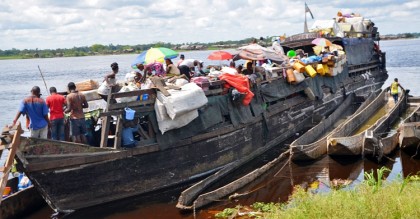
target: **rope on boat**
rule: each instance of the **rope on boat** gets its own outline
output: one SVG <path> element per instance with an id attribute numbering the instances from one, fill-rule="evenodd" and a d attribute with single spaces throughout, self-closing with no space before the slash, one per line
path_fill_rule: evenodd
<path id="1" fill-rule="evenodd" d="M 272 178 L 271 180 L 270 180 L 266 183 L 265 184 L 258 187 L 250 191 L 243 193 L 235 193 L 229 196 L 229 200 L 239 197 L 248 195 L 254 192 L 259 190 L 267 185 L 272 182 L 277 175 L 281 172 L 286 165 L 290 163 L 291 159 L 289 155 L 289 158 L 287 162 L 280 168 Z"/>

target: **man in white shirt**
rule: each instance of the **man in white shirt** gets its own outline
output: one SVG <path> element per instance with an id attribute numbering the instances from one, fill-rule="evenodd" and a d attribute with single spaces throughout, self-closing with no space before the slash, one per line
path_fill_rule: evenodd
<path id="1" fill-rule="evenodd" d="M 191 77 L 191 72 L 194 72 L 194 68 L 199 64 L 199 62 L 198 60 L 190 59 L 186 59 L 182 62 L 181 62 L 178 68 L 179 68 L 181 74 L 185 75 L 188 79 L 188 81 Z"/>

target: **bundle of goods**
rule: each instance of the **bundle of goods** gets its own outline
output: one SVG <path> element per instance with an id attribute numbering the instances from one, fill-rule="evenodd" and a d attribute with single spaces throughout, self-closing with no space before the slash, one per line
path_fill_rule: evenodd
<path id="1" fill-rule="evenodd" d="M 99 86 L 98 82 L 97 82 L 93 80 L 85 80 L 87 81 L 83 81 L 75 83 L 76 87 L 77 90 L 80 91 L 87 91 L 97 89 Z"/>

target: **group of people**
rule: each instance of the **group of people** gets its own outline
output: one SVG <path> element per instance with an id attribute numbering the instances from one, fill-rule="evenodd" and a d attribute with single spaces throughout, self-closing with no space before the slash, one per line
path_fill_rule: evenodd
<path id="1" fill-rule="evenodd" d="M 65 113 L 69 114 L 68 120 L 70 124 L 70 136 L 75 143 L 87 143 L 85 118 L 83 108 L 87 108 L 88 106 L 85 96 L 77 91 L 75 83 L 71 82 L 68 85 L 68 95 L 65 97 L 57 93 L 56 87 L 49 88 L 50 94 L 45 100 L 41 98 L 40 88 L 38 86 L 34 86 L 31 90 L 31 95 L 25 98 L 21 103 L 18 111 L 13 121 L 12 127 L 14 126 L 22 114 L 26 116 L 27 126 L 29 128 L 31 137 L 47 139 L 49 130 L 51 131 L 51 139 L 58 140 L 64 140 L 65 138 L 64 128 L 65 122 Z"/>

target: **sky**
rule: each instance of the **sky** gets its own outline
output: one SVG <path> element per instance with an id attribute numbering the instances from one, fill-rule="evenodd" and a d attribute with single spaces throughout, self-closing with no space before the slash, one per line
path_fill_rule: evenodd
<path id="1" fill-rule="evenodd" d="M 15 49 L 47 49 L 68 48 L 101 44 L 106 45 L 113 44 L 128 45 L 145 44 L 159 42 L 183 43 L 200 42 L 213 42 L 229 40 L 237 40 L 253 37 L 260 37 L 298 34 L 303 31 L 305 1 L 293 0 L 101 0 L 0 0 L 0 50 Z M 345 0 L 306 0 L 307 4 L 316 19 L 322 20 L 333 19 L 339 10 L 344 13 L 358 13 L 373 21 L 379 29 L 380 34 L 420 32 L 420 0 L 365 0 L 359 1 Z M 307 13 L 309 27 L 314 22 Z"/>

